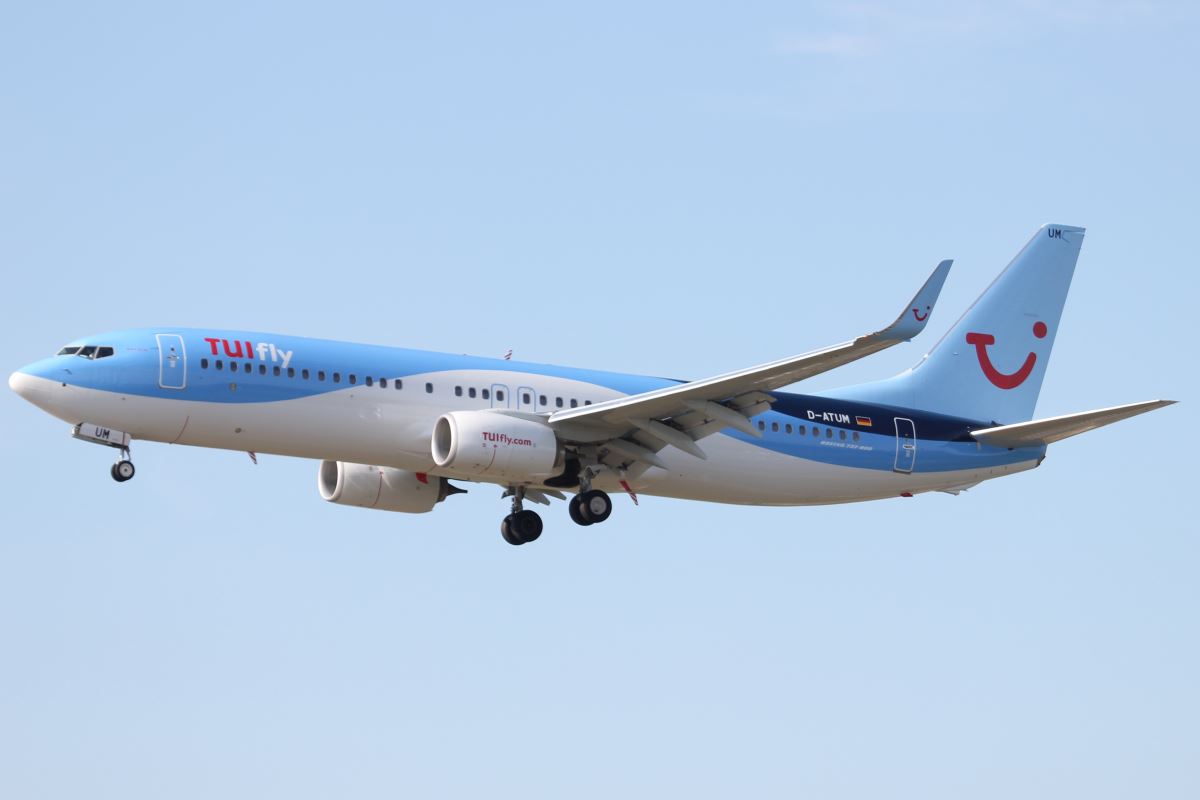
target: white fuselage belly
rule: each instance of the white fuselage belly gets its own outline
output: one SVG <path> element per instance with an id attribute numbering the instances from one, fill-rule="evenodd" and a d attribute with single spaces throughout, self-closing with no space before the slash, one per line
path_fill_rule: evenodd
<path id="1" fill-rule="evenodd" d="M 436 418 L 449 411 L 489 408 L 488 400 L 383 391 L 361 386 L 278 402 L 204 402 L 146 397 L 55 384 L 58 409 L 46 409 L 69 422 L 87 421 L 110 426 L 142 440 L 393 467 L 438 475 L 430 451 L 430 439 Z M 1038 460 L 967 470 L 903 473 L 830 464 L 778 452 L 718 433 L 702 441 L 707 461 L 668 447 L 659 454 L 668 469 L 653 468 L 628 479 L 632 489 L 642 494 L 736 504 L 765 505 L 803 505 L 851 502 L 967 485 L 1036 467 Z M 610 389 L 561 378 L 530 375 L 530 383 L 546 393 L 585 395 L 597 402 L 622 395 Z M 460 375 L 437 373 L 442 386 L 457 379 L 486 385 L 488 377 L 473 370 Z M 598 487 L 619 492 L 618 477 L 606 472 L 594 481 Z M 426 376 L 414 375 L 405 378 L 412 387 L 422 385 Z M 507 384 L 515 386 L 513 373 L 506 374 Z"/>

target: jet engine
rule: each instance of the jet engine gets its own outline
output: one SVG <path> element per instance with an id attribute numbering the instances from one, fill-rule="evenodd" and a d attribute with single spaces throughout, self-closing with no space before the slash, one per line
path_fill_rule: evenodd
<path id="1" fill-rule="evenodd" d="M 341 462 L 321 461 L 318 474 L 318 487 L 321 497 L 328 502 L 374 509 L 412 513 L 426 513 L 447 496 L 464 491 L 450 485 L 446 479 L 393 468 Z"/>
<path id="2" fill-rule="evenodd" d="M 563 451 L 552 428 L 544 422 L 490 411 L 454 411 L 443 415 L 436 421 L 431 443 L 432 457 L 439 469 L 453 472 L 465 477 L 492 480 L 510 480 L 514 482 L 537 482 L 562 473 L 564 468 Z"/>

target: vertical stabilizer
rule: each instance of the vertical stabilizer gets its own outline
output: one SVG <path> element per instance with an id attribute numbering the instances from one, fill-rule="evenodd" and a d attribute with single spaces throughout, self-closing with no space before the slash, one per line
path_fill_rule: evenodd
<path id="1" fill-rule="evenodd" d="M 925 357 L 913 368 L 891 379 L 829 392 L 840 397 L 929 410 L 960 417 L 1009 423 L 1032 419 L 1084 235 L 1084 228 L 1049 224 L 1041 227 L 1001 274 Z"/>

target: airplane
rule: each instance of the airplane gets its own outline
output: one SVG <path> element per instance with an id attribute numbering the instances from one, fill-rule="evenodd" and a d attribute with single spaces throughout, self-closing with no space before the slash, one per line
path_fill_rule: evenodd
<path id="1" fill-rule="evenodd" d="M 134 477 L 130 443 L 139 440 L 318 459 L 318 494 L 331 503 L 422 514 L 463 489 L 450 480 L 498 484 L 512 505 L 501 524 L 502 539 L 516 546 L 537 540 L 544 529 L 540 515 L 524 506 L 566 499 L 570 518 L 582 526 L 603 523 L 614 510 L 610 492 L 733 504 L 791 506 L 857 502 L 939 491 L 955 494 L 987 480 L 1039 467 L 1051 443 L 1173 403 L 1155 400 L 1036 420 L 1033 414 L 1085 232 L 1080 226 L 1041 226 L 1002 273 L 916 366 L 888 379 L 803 395 L 780 389 L 914 338 L 926 328 L 952 262 L 943 260 L 893 323 L 874 333 L 804 354 L 701 380 L 685 381 L 497 359 L 243 331 L 158 327 L 87 336 L 11 374 L 8 385 L 22 398 L 72 425 L 73 436 L 120 452 L 109 473 L 119 483 Z"/>

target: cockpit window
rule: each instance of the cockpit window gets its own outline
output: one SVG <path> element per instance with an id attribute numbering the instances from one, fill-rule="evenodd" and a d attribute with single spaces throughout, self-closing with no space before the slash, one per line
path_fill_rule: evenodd
<path id="1" fill-rule="evenodd" d="M 91 360 L 113 356 L 116 350 L 110 346 L 103 346 L 88 345 L 84 346 L 70 346 L 62 348 L 57 355 L 74 355 Z"/>

